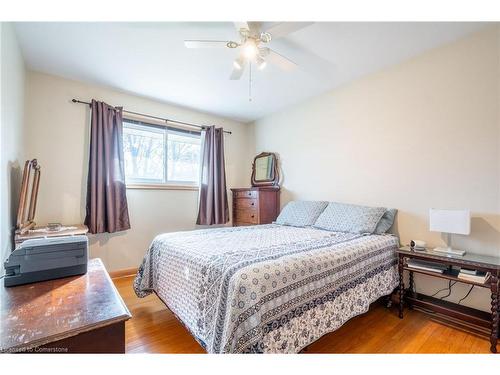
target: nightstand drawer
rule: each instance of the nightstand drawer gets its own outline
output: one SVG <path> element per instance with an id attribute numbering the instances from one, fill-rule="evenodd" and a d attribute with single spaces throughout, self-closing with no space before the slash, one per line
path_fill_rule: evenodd
<path id="1" fill-rule="evenodd" d="M 247 190 L 245 191 L 236 191 L 232 194 L 234 194 L 234 198 L 257 198 L 258 196 L 258 191 L 254 190 Z"/>

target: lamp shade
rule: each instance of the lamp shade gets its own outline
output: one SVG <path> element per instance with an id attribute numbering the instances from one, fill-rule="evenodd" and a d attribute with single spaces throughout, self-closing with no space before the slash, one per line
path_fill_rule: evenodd
<path id="1" fill-rule="evenodd" d="M 431 208 L 429 212 L 429 227 L 430 231 L 458 234 L 469 235 L 470 233 L 470 210 L 457 210 L 437 209 Z"/>

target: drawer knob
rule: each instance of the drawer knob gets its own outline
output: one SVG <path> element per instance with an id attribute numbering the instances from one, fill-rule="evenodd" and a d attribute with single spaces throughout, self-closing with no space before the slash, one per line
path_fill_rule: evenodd
<path id="1" fill-rule="evenodd" d="M 251 196 L 253 194 L 250 192 L 248 192 L 248 195 Z"/>
<path id="2" fill-rule="evenodd" d="M 254 218 L 254 215 L 251 215 L 251 218 Z"/>
<path id="3" fill-rule="evenodd" d="M 256 204 L 253 202 L 250 204 L 253 206 Z"/>

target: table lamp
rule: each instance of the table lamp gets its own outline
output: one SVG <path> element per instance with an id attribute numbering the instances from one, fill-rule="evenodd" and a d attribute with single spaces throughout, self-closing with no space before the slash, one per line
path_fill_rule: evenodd
<path id="1" fill-rule="evenodd" d="M 460 256 L 464 255 L 466 251 L 451 249 L 451 234 L 455 234 L 470 235 L 470 210 L 458 210 L 436 209 L 431 208 L 429 212 L 429 226 L 431 231 L 447 233 L 447 247 L 436 247 L 433 251 L 449 255 Z"/>

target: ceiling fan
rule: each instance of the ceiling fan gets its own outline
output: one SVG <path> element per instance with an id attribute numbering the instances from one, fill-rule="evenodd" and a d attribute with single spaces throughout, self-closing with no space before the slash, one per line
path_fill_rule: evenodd
<path id="1" fill-rule="evenodd" d="M 268 47 L 270 42 L 310 25 L 313 22 L 284 22 L 275 24 L 262 32 L 260 22 L 235 22 L 234 24 L 239 36 L 239 41 L 203 40 L 185 40 L 184 43 L 187 48 L 221 48 L 240 49 L 239 55 L 233 62 L 233 70 L 229 78 L 232 80 L 239 80 L 243 73 L 246 65 L 254 63 L 256 67 L 260 70 L 264 69 L 268 62 L 273 64 L 286 71 L 290 71 L 295 69 L 299 66 L 294 62 L 281 54 Z"/>

